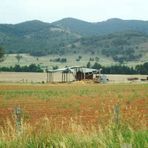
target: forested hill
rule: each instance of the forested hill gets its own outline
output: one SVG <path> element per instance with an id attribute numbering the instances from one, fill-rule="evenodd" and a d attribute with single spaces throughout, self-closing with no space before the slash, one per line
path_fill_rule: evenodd
<path id="1" fill-rule="evenodd" d="M 147 33 L 148 33 L 148 21 L 134 20 L 124 20 L 116 18 L 110 19 L 106 21 L 92 23 L 72 18 L 66 18 L 61 20 L 60 20 L 56 22 L 52 23 L 53 24 L 57 26 L 63 27 L 64 29 L 68 29 L 73 32 L 76 32 L 84 36 L 97 35 L 103 35 L 112 33 L 117 32 L 121 32 L 129 30 L 142 32 Z"/>
<path id="2" fill-rule="evenodd" d="M 51 25 L 53 24 L 45 23 L 40 21 L 34 20 L 35 21 L 31 21 L 18 24 L 14 25 L 10 25 L 4 24 L 0 25 L 0 46 L 1 46 L 9 53 L 17 53 L 15 52 L 24 53 L 34 53 L 32 54 L 39 53 L 39 55 L 41 55 L 54 52 L 61 52 L 58 50 L 62 50 L 62 47 L 74 41 L 74 40 L 79 38 L 80 36 L 76 34 L 64 29 L 57 26 Z"/>
<path id="3" fill-rule="evenodd" d="M 88 53 L 92 55 L 99 54 L 103 55 L 107 57 L 113 58 L 114 61 L 117 61 L 122 63 L 124 61 L 135 61 L 140 59 L 144 57 L 148 54 L 148 35 L 144 33 L 140 32 L 132 31 L 126 31 L 122 32 L 114 33 L 108 35 L 100 36 L 95 36 L 86 38 L 82 38 L 78 40 L 73 44 L 70 46 L 76 51 L 79 47 L 79 51 L 83 51 L 84 55 Z"/>
<path id="4" fill-rule="evenodd" d="M 148 52 L 148 21 L 131 20 L 111 19 L 106 21 L 95 23 L 86 22 L 81 20 L 70 18 L 66 18 L 52 23 L 47 23 L 36 20 L 21 23 L 12 25 L 13 24 L 0 24 L 0 45 L 5 49 L 7 53 L 29 53 L 36 56 L 40 56 L 50 54 L 59 54 L 61 55 L 67 53 L 80 53 L 78 52 L 84 53 L 88 52 L 93 54 L 96 53 L 111 57 L 115 60 L 122 59 L 130 60 L 132 56 L 133 60 L 141 57 Z"/>

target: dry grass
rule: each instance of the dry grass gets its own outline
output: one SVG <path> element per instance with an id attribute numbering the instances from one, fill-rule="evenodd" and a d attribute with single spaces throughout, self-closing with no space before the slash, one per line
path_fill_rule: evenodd
<path id="1" fill-rule="evenodd" d="M 1 121 L 4 116 L 4 118 L 11 117 L 13 111 L 16 106 L 20 106 L 24 112 L 24 116 L 27 121 L 34 122 L 46 115 L 48 117 L 53 119 L 57 124 L 61 122 L 61 119 L 68 121 L 71 117 L 76 120 L 88 125 L 109 122 L 112 117 L 111 115 L 113 111 L 116 104 L 119 104 L 122 116 L 122 120 L 127 121 L 132 124 L 135 128 L 147 122 L 146 119 L 146 114 L 147 112 L 146 107 L 148 95 L 147 88 L 148 90 L 148 84 L 120 84 L 112 85 L 84 84 L 76 84 L 42 85 L 7 85 L 5 84 L 0 86 L 0 113 Z"/>
<path id="2" fill-rule="evenodd" d="M 114 84 L 103 85 L 87 83 L 79 84 L 75 83 L 75 84 L 42 85 L 6 84 L 0 84 L 0 128 L 1 126 L 0 135 L 0 145 L 14 147 L 17 145 L 20 147 L 27 147 L 27 143 L 31 147 L 72 147 L 72 143 L 76 147 L 82 147 L 83 144 L 86 147 L 107 147 L 110 143 L 114 148 L 116 144 L 117 147 L 126 142 L 136 146 L 141 142 L 141 146 L 146 145 L 147 141 L 146 140 L 147 133 L 146 132 L 148 125 L 147 115 L 148 113 L 147 109 L 148 99 L 148 84 Z M 16 106 L 20 106 L 22 111 L 21 117 L 22 119 L 21 136 L 23 138 L 18 137 L 15 126 L 14 109 Z M 118 127 L 115 123 L 115 119 L 114 108 L 117 103 L 120 107 Z M 138 137 L 140 141 L 136 141 Z"/>

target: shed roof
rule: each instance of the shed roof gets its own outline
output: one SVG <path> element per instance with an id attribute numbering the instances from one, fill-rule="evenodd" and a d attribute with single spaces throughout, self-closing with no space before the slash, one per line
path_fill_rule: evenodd
<path id="1" fill-rule="evenodd" d="M 69 71 L 70 73 L 71 69 L 69 68 L 61 68 L 59 69 L 51 70 L 47 70 L 47 72 L 60 72 Z"/>
<path id="2" fill-rule="evenodd" d="M 60 72 L 70 72 L 74 73 L 76 68 L 82 68 L 82 72 L 87 73 L 97 73 L 101 70 L 100 69 L 96 69 L 88 68 L 78 66 L 75 66 L 71 67 L 67 67 L 54 70 L 47 70 L 47 72 L 53 72 L 51 73 Z"/>

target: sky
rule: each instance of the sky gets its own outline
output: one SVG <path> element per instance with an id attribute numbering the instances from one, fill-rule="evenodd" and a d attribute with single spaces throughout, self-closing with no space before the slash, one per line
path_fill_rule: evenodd
<path id="1" fill-rule="evenodd" d="M 63 18 L 71 17 L 79 19 L 90 22 L 97 22 L 104 21 L 111 18 L 119 18 L 127 20 L 131 19 L 138 20 L 148 20 L 148 0 L 0 0 L 0 24 L 5 23 L 14 24 L 26 21 L 33 20 L 39 20 L 50 23 L 59 20 Z"/>

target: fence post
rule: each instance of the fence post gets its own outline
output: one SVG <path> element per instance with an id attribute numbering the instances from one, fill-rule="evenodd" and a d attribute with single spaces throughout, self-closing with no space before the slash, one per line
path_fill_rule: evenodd
<path id="1" fill-rule="evenodd" d="M 116 125 L 119 125 L 120 119 L 119 115 L 120 117 L 120 105 L 118 104 L 117 103 L 114 107 L 114 120 Z"/>
<path id="2" fill-rule="evenodd" d="M 16 132 L 19 133 L 21 132 L 22 120 L 22 112 L 21 108 L 17 106 L 16 108 L 15 106 L 15 111 L 16 125 Z"/>

